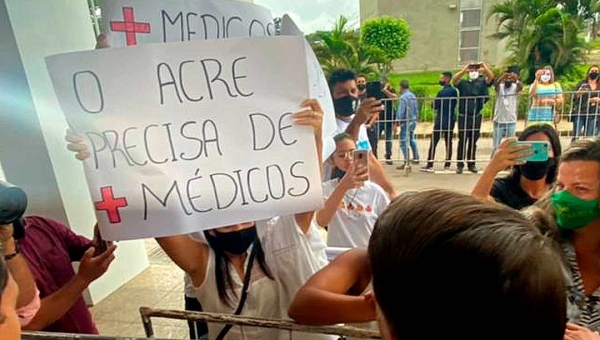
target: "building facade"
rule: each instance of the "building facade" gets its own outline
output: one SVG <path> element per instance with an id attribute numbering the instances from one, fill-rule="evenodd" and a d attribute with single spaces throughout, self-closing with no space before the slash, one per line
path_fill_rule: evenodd
<path id="1" fill-rule="evenodd" d="M 500 0 L 360 0 L 360 10 L 361 24 L 372 18 L 385 15 L 401 18 L 407 21 L 412 31 L 411 46 L 409 53 L 406 57 L 394 63 L 394 71 L 450 70 L 456 69 L 467 63 L 477 61 L 483 61 L 491 65 L 500 65 L 506 58 L 505 42 L 490 37 L 496 32 L 497 22 L 494 18 L 487 19 L 490 8 Z"/>

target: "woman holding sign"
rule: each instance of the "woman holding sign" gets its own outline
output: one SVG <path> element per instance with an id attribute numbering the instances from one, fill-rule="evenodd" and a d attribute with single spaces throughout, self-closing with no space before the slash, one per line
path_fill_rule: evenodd
<path id="1" fill-rule="evenodd" d="M 286 319 L 288 308 L 296 292 L 308 279 L 314 273 L 326 264 L 325 244 L 316 226 L 313 222 L 314 211 L 290 216 L 284 216 L 270 221 L 261 226 L 255 222 L 247 222 L 204 231 L 208 244 L 197 242 L 187 235 L 156 238 L 160 245 L 173 261 L 190 276 L 195 287 L 196 296 L 206 312 L 237 314 L 246 316 L 276 319 Z M 231 328 L 218 324 L 209 324 L 209 339 L 268 339 L 289 338 L 289 333 L 272 329 L 235 326 Z M 291 115 L 295 125 L 313 127 L 319 162 L 321 166 L 322 132 L 323 113 L 319 103 L 315 100 L 306 100 L 300 106 L 306 109 Z M 90 155 L 82 138 L 68 132 L 69 149 L 77 151 L 77 159 L 84 159 Z M 302 335 L 303 340 L 312 336 Z"/>

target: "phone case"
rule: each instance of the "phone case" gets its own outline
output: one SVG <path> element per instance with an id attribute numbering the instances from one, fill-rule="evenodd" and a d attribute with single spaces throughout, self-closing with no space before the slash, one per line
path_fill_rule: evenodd
<path id="1" fill-rule="evenodd" d="M 532 153 L 530 156 L 523 158 L 524 161 L 531 162 L 542 162 L 546 161 L 549 157 L 549 151 L 550 145 L 548 142 L 544 142 L 540 141 L 541 142 L 517 142 L 517 145 L 531 145 L 531 149 Z"/>

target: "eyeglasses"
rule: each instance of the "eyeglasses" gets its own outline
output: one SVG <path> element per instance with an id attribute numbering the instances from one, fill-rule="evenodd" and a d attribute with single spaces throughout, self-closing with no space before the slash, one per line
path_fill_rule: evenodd
<path id="1" fill-rule="evenodd" d="M 335 156 L 340 159 L 352 158 L 353 156 L 353 154 L 356 149 L 349 149 L 351 150 L 337 152 L 336 151 Z"/>

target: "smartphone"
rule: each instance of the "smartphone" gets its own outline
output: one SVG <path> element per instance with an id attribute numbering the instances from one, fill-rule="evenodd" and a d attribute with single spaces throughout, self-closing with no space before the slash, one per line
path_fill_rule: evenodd
<path id="1" fill-rule="evenodd" d="M 96 226 L 94 230 L 94 239 L 97 243 L 97 248 L 96 248 L 94 256 L 97 256 L 105 252 L 108 248 L 109 244 L 107 241 L 103 240 L 98 228 L 96 224 Z"/>
<path id="2" fill-rule="evenodd" d="M 369 150 L 355 150 L 353 154 L 353 158 L 354 164 L 355 169 L 367 169 L 367 174 L 369 170 Z"/>
<path id="3" fill-rule="evenodd" d="M 384 97 L 382 90 L 380 81 L 370 81 L 372 82 L 367 82 L 366 87 L 366 97 L 368 98 L 373 97 L 379 100 L 384 98 L 382 97 Z"/>
<path id="4" fill-rule="evenodd" d="M 518 141 L 515 145 L 530 145 L 531 149 L 531 155 L 521 159 L 527 162 L 543 162 L 549 159 L 549 155 L 550 143 L 546 141 Z"/>

